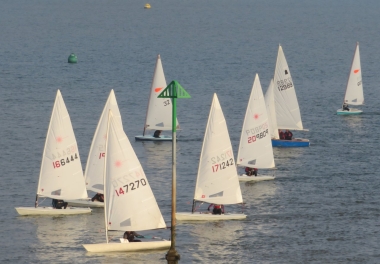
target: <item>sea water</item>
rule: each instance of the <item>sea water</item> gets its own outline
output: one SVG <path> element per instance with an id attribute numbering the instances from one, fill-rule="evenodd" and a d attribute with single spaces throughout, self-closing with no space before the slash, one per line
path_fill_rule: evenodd
<path id="1" fill-rule="evenodd" d="M 380 2 L 374 0 L 300 1 L 293 0 L 187 1 L 165 0 L 151 3 L 152 9 L 144 9 L 145 1 L 115 0 L 19 1 L 3 0 L 0 4 L 0 142 L 1 151 L 0 218 L 2 239 L 0 250 L 0 263 L 165 263 L 166 251 L 135 253 L 90 254 L 82 247 L 83 243 L 105 243 L 103 210 L 94 208 L 92 215 L 56 217 L 20 217 L 13 207 L 34 205 L 43 147 L 56 91 L 60 89 L 70 114 L 77 140 L 84 169 L 93 135 L 105 102 L 111 89 L 115 90 L 125 130 L 141 162 L 166 222 L 170 226 L 171 200 L 171 143 L 135 142 L 133 137 L 142 133 L 156 56 L 161 55 L 167 82 L 176 79 L 193 98 L 178 100 L 178 117 L 181 127 L 177 148 L 177 211 L 190 211 L 205 127 L 213 94 L 217 93 L 226 119 L 235 154 L 239 143 L 241 128 L 254 77 L 258 73 L 265 92 L 274 72 L 278 46 L 282 45 L 293 78 L 304 126 L 311 132 L 294 132 L 295 137 L 310 138 L 310 148 L 275 149 L 276 181 L 241 184 L 247 220 L 206 223 L 178 222 L 176 250 L 184 263 L 376 263 L 380 260 L 379 209 L 379 130 L 380 126 L 379 87 L 380 52 L 378 48 Z M 355 46 L 359 40 L 365 101 L 362 115 L 349 117 L 337 116 L 335 111 L 341 107 Z M 169 229 L 143 233 L 169 239 Z M 67 64 L 67 58 L 72 52 L 78 56 L 78 64 Z M 110 232 L 111 239 L 117 240 L 123 232 Z M 238 212 L 242 207 L 230 205 L 225 210 Z"/>

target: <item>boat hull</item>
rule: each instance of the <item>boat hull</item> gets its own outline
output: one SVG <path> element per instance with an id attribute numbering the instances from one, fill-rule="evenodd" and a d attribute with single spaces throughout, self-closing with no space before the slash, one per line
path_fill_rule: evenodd
<path id="1" fill-rule="evenodd" d="M 156 138 L 151 135 L 147 135 L 143 136 L 144 135 L 137 135 L 139 136 L 135 136 L 135 140 L 140 141 L 172 141 L 172 136 L 161 135 L 159 138 Z"/>
<path id="2" fill-rule="evenodd" d="M 308 147 L 310 146 L 310 142 L 308 139 L 294 138 L 296 139 L 288 140 L 272 139 L 272 146 L 275 147 Z"/>
<path id="3" fill-rule="evenodd" d="M 211 221 L 232 220 L 238 220 L 245 219 L 247 215 L 243 214 L 228 214 L 230 213 L 220 215 L 216 215 L 209 213 L 202 213 L 198 212 L 194 213 L 186 212 L 177 212 L 176 215 L 176 219 L 180 221 Z"/>
<path id="4" fill-rule="evenodd" d="M 69 207 L 66 209 L 55 209 L 52 207 L 36 207 L 38 208 L 32 207 L 15 207 L 16 211 L 21 215 L 69 215 L 84 214 L 91 213 L 92 210 L 89 208 L 81 208 Z"/>
<path id="5" fill-rule="evenodd" d="M 67 201 L 69 206 L 82 207 L 91 207 L 102 208 L 104 207 L 104 203 L 103 202 L 87 200 L 83 200 L 79 199 L 80 200 L 65 200 L 66 203 Z"/>
<path id="6" fill-rule="evenodd" d="M 273 180 L 276 178 L 273 176 L 267 175 L 249 176 L 248 176 L 244 174 L 243 175 L 239 175 L 239 177 L 238 177 L 240 182 L 255 182 L 264 181 Z"/>
<path id="7" fill-rule="evenodd" d="M 89 252 L 101 253 L 112 252 L 124 252 L 139 251 L 154 250 L 169 249 L 171 245 L 171 241 L 151 241 L 147 242 L 142 242 L 120 243 L 112 243 L 90 244 L 83 244 L 83 247 Z"/>
<path id="8" fill-rule="evenodd" d="M 363 111 L 359 109 L 356 109 L 352 108 L 348 111 L 343 111 L 342 109 L 338 109 L 337 111 L 337 115 L 357 115 L 362 114 Z"/>

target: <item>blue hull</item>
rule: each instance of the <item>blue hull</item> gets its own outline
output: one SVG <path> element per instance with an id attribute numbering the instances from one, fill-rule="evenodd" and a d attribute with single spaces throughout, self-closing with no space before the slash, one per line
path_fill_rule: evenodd
<path id="1" fill-rule="evenodd" d="M 275 147 L 309 147 L 310 145 L 310 143 L 308 139 L 300 139 L 286 140 L 282 140 L 272 139 L 272 146 Z"/>

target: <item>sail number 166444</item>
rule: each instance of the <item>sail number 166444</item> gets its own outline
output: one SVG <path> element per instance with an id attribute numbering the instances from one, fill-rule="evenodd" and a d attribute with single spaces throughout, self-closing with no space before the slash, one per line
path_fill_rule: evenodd
<path id="1" fill-rule="evenodd" d="M 77 153 L 74 154 L 66 158 L 61 159 L 56 161 L 53 161 L 52 164 L 54 169 L 59 168 L 68 164 L 71 162 L 72 162 L 79 158 L 78 157 Z"/>
<path id="2" fill-rule="evenodd" d="M 218 170 L 222 170 L 227 168 L 228 166 L 232 166 L 234 163 L 232 158 L 231 158 L 225 162 L 221 162 L 220 164 L 216 164 L 212 166 L 212 170 L 213 172 L 217 172 Z"/>

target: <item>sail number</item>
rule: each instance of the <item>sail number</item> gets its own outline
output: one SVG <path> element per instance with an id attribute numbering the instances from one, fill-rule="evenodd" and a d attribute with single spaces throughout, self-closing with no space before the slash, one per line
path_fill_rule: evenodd
<path id="1" fill-rule="evenodd" d="M 136 189 L 140 187 L 140 183 L 141 181 L 141 185 L 144 186 L 147 184 L 145 179 L 141 179 L 136 181 L 135 181 L 125 185 L 119 188 L 119 190 L 115 190 L 116 193 L 118 197 L 119 196 L 123 194 L 128 193 L 129 189 L 131 191 Z M 125 190 L 125 192 L 123 188 L 124 186 Z"/>
<path id="2" fill-rule="evenodd" d="M 225 162 L 221 162 L 220 164 L 216 164 L 212 166 L 212 170 L 213 172 L 217 172 L 220 168 L 220 170 L 225 169 L 228 167 L 233 165 L 234 163 L 232 158 L 231 158 Z"/>
<path id="3" fill-rule="evenodd" d="M 277 81 L 277 86 L 279 87 L 277 87 L 279 91 L 282 91 L 290 88 L 293 87 L 293 83 L 292 82 L 291 77 L 288 78 L 280 81 Z"/>
<path id="4" fill-rule="evenodd" d="M 75 161 L 75 159 L 78 159 L 78 156 L 76 152 L 73 156 L 72 154 L 71 157 L 64 158 L 59 160 L 55 161 L 52 162 L 54 170 L 55 168 L 59 168 L 65 166 L 65 165 L 70 163 L 71 162 Z"/>
<path id="5" fill-rule="evenodd" d="M 162 103 L 164 103 L 164 106 L 170 105 L 170 99 L 169 99 L 167 100 L 166 100 Z"/>
<path id="6" fill-rule="evenodd" d="M 250 137 L 248 137 L 248 143 L 252 143 L 256 141 L 257 139 L 261 139 L 265 137 L 266 137 L 266 136 L 268 133 L 268 129 L 264 130 L 266 131 L 263 131 L 260 133 Z"/>

